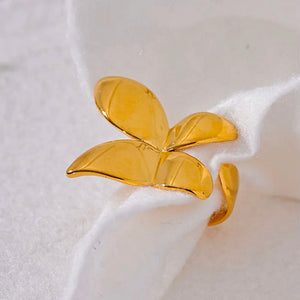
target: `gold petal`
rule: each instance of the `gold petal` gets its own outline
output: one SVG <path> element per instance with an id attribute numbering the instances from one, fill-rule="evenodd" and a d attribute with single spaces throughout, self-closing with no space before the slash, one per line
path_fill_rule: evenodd
<path id="1" fill-rule="evenodd" d="M 76 159 L 67 170 L 67 176 L 72 177 L 87 175 L 94 175 L 111 178 L 112 179 L 134 185 L 151 185 L 154 179 L 155 173 L 159 160 L 160 153 L 144 142 L 133 140 L 117 140 L 99 145 L 89 150 Z"/>
<path id="2" fill-rule="evenodd" d="M 212 113 L 203 112 L 193 114 L 187 117 L 170 129 L 167 143 L 165 148 L 169 151 L 186 148 L 197 145 L 218 142 L 228 141 L 236 139 L 238 135 L 235 126 L 230 122 L 224 118 Z"/>
<path id="3" fill-rule="evenodd" d="M 164 111 L 160 103 L 153 93 L 148 88 L 133 80 L 120 77 L 107 77 L 98 81 L 94 94 L 97 107 L 107 120 L 123 132 L 131 137 L 139 139 L 146 142 L 160 150 L 163 148 L 167 137 L 169 128 L 167 119 Z"/>
<path id="4" fill-rule="evenodd" d="M 162 152 L 160 164 L 158 170 L 155 181 L 155 186 L 160 188 L 183 191 L 191 194 L 201 199 L 205 199 L 209 197 L 212 191 L 213 185 L 212 179 L 210 174 L 207 168 L 199 161 L 195 158 L 185 153 L 181 152 Z"/>

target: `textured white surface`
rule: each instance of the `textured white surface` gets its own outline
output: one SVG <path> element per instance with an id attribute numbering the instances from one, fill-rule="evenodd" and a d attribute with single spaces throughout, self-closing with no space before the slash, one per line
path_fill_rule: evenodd
<path id="1" fill-rule="evenodd" d="M 80 299 L 94 299 L 90 295 L 100 286 L 101 299 L 151 299 L 164 292 L 174 274 L 178 271 L 202 232 L 201 220 L 215 205 L 211 202 L 194 202 L 184 205 L 172 206 L 138 213 L 138 210 L 167 204 L 171 201 L 190 202 L 191 198 L 186 195 L 151 189 L 125 187 L 105 179 L 91 177 L 69 180 L 64 175 L 66 166 L 78 155 L 95 144 L 123 136 L 101 118 L 91 98 L 81 93 L 65 38 L 66 20 L 61 1 L 43 2 L 38 1 L 16 2 L 5 1 L 0 3 L 1 11 L 0 62 L 1 156 L 2 168 L 1 181 L 0 299 L 59 299 L 71 270 L 71 252 L 79 240 L 95 225 L 87 240 L 100 230 L 104 240 L 88 249 L 98 254 L 90 256 L 90 268 L 85 268 L 89 276 L 101 258 L 100 272 L 82 287 L 90 287 Z M 188 114 L 197 111 L 205 111 L 237 91 L 273 84 L 299 72 L 299 4 L 295 1 L 263 1 L 258 11 L 256 0 L 247 4 L 236 1 L 202 1 L 197 4 L 186 1 L 183 7 L 179 2 L 114 2 L 89 0 L 81 3 L 74 1 L 75 9 L 69 17 L 72 32 L 77 43 L 73 49 L 80 72 L 80 80 L 89 94 L 97 78 L 113 74 L 132 77 L 144 83 L 155 92 L 165 107 L 171 124 Z M 300 285 L 299 246 L 299 191 L 297 187 L 299 172 L 299 143 L 294 139 L 299 133 L 299 94 L 293 93 L 280 99 L 267 114 L 262 130 L 261 150 L 248 162 L 239 163 L 242 177 L 241 191 L 234 214 L 227 223 L 217 227 L 206 229 L 192 256 L 165 295 L 163 300 L 188 299 L 298 299 Z M 153 277 L 164 261 L 172 262 L 164 274 L 170 274 L 162 278 Z M 173 238 L 177 239 L 172 256 L 164 256 Z M 197 224 L 200 225 L 183 240 L 178 239 Z M 190 150 L 201 160 L 203 152 L 199 148 Z M 121 210 L 128 220 L 113 217 Z M 109 253 L 100 252 L 103 246 L 113 251 Z M 209 145 L 204 151 L 215 150 Z M 140 197 L 150 195 L 140 203 Z M 132 201 L 121 200 L 129 196 Z M 119 248 L 112 245 L 117 241 Z M 268 90 L 269 95 L 276 91 Z"/>
<path id="2" fill-rule="evenodd" d="M 0 300 L 58 299 L 64 287 L 69 271 L 71 252 L 74 246 L 92 225 L 94 218 L 100 214 L 102 204 L 99 194 L 104 198 L 109 188 L 109 182 L 99 188 L 99 180 L 93 177 L 79 185 L 65 177 L 65 169 L 73 157 L 72 153 L 76 148 L 80 151 L 100 138 L 101 134 L 92 128 L 99 118 L 93 106 L 80 92 L 75 68 L 70 56 L 69 46 L 66 41 L 66 19 L 64 5 L 61 1 L 0 1 L 0 99 L 1 129 L 0 219 Z"/>

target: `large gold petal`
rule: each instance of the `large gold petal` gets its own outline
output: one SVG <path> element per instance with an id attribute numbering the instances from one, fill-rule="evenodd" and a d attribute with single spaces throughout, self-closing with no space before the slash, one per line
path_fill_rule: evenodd
<path id="1" fill-rule="evenodd" d="M 163 148 L 167 137 L 169 128 L 167 119 L 164 111 L 160 103 L 153 93 L 148 88 L 133 80 L 121 77 L 107 77 L 98 81 L 96 85 L 94 94 L 97 107 L 107 120 L 123 132 L 131 137 L 139 139 L 146 142 L 160 150 Z"/>
<path id="2" fill-rule="evenodd" d="M 219 179 L 224 195 L 221 206 L 218 211 L 215 212 L 211 217 L 208 225 L 211 226 L 216 225 L 223 222 L 230 216 L 232 212 L 234 207 L 239 185 L 239 176 L 238 169 L 232 164 L 222 164 L 219 171 Z"/>
<path id="3" fill-rule="evenodd" d="M 76 159 L 67 170 L 67 175 L 70 177 L 74 177 L 86 175 L 94 175 L 106 177 L 133 185 L 152 185 L 154 178 L 156 169 L 159 161 L 160 153 L 152 147 L 143 142 L 135 140 L 118 140 L 116 141 L 108 142 L 94 147 L 89 150 Z"/>
<path id="4" fill-rule="evenodd" d="M 165 147 L 169 151 L 185 148 L 196 145 L 218 142 L 228 141 L 236 139 L 238 135 L 235 126 L 230 122 L 224 118 L 212 113 L 203 112 L 193 114 L 187 117 L 170 129 L 167 143 Z"/>
<path id="5" fill-rule="evenodd" d="M 213 185 L 212 178 L 207 168 L 199 161 L 195 158 L 185 153 L 181 152 L 162 152 L 160 164 L 158 170 L 155 181 L 155 186 L 160 188 L 183 191 L 191 194 L 201 199 L 205 199 L 209 197 L 212 191 Z"/>

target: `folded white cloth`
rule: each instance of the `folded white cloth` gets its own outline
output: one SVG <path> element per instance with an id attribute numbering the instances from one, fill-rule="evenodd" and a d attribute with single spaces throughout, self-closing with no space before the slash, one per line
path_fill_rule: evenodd
<path id="1" fill-rule="evenodd" d="M 235 124 L 239 132 L 239 137 L 236 141 L 195 147 L 186 151 L 206 164 L 216 180 L 219 165 L 224 162 L 235 162 L 239 169 L 241 177 L 241 195 L 255 197 L 261 194 L 299 199 L 299 182 L 300 178 L 299 157 L 300 136 L 299 127 L 300 108 L 299 93 L 295 92 L 300 86 L 300 76 L 291 76 L 293 71 L 289 64 L 296 56 L 282 57 L 284 64 L 275 63 L 281 48 L 279 39 L 294 39 L 278 25 L 271 27 L 269 23 L 248 18 L 224 18 L 228 13 L 215 21 L 207 20 L 193 12 L 198 9 L 203 10 L 188 1 L 183 4 L 171 3 L 165 4 L 150 1 L 138 2 L 134 1 L 98 2 L 90 0 L 83 5 L 78 1 L 69 2 L 69 23 L 73 54 L 79 71 L 79 75 L 92 99 L 93 84 L 102 77 L 112 75 L 130 77 L 148 86 L 160 99 L 171 121 L 171 125 L 190 113 L 202 111 L 211 111 L 227 118 Z M 65 293 L 65 299 L 141 299 L 146 300 L 161 299 L 186 262 L 201 236 L 210 216 L 220 203 L 220 190 L 216 187 L 210 198 L 204 201 L 182 193 L 158 190 L 153 188 L 122 186 L 111 196 L 90 232 L 84 237 L 76 249 L 72 272 Z M 110 140 L 110 135 L 115 129 L 108 124 L 101 129 L 102 136 Z M 245 70 L 249 69 L 249 74 L 242 74 L 240 79 L 230 68 L 237 68 L 237 64 Z M 267 41 L 263 38 L 278 29 L 282 29 L 274 42 L 271 38 Z M 207 76 L 215 76 L 216 82 L 212 87 L 205 84 Z M 274 47 L 270 55 L 255 47 Z M 220 16 L 220 10 L 208 10 L 210 17 Z M 255 62 L 256 71 L 261 70 L 263 74 L 253 74 L 250 67 Z M 254 34 L 250 31 L 258 22 L 261 26 Z M 228 73 L 228 80 L 218 83 L 218 79 L 227 77 L 221 72 Z M 235 61 L 242 51 L 246 53 L 241 61 Z M 250 214 L 244 221 L 250 225 L 252 221 Z M 217 100 L 230 93 L 234 95 L 221 100 Z M 180 19 L 181 10 L 187 13 Z M 223 41 L 225 32 L 229 41 Z M 235 92 L 243 88 L 249 90 L 242 92 Z M 238 197 L 237 201 L 244 201 Z"/>
<path id="2" fill-rule="evenodd" d="M 0 1 L 0 45 L 0 128 L 1 142 L 0 205 L 0 299 L 59 299 L 69 276 L 68 296 L 82 288 L 82 299 L 94 299 L 90 295 L 100 290 L 99 299 L 157 299 L 164 293 L 163 300 L 236 299 L 298 299 L 300 282 L 299 219 L 299 135 L 299 92 L 291 92 L 298 79 L 288 79 L 299 72 L 299 2 L 292 0 L 239 1 L 235 0 L 167 1 L 73 1 L 73 10 L 68 9 L 75 62 L 80 72 L 78 81 L 65 36 L 66 18 L 62 1 Z M 69 163 L 82 152 L 98 143 L 125 137 L 104 120 L 95 107 L 93 100 L 80 92 L 80 83 L 86 83 L 84 91 L 90 94 L 96 81 L 106 75 L 122 75 L 138 80 L 153 90 L 165 108 L 171 125 L 195 111 L 208 111 L 242 90 L 258 96 L 266 93 L 261 105 L 268 105 L 282 93 L 265 114 L 253 106 L 251 121 L 259 125 L 260 148 L 253 156 L 236 162 L 241 173 L 241 188 L 233 214 L 228 221 L 218 226 L 204 229 L 207 218 L 218 204 L 215 196 L 203 202 L 182 193 L 162 191 L 151 188 L 134 188 L 99 177 L 66 178 L 65 171 Z M 238 144 L 245 148 L 245 155 L 253 155 L 258 144 L 247 137 L 248 144 L 223 143 L 194 148 L 188 150 L 213 169 L 213 154 L 233 147 L 236 154 Z M 78 246 L 72 272 L 70 268 L 73 246 L 90 231 L 95 222 L 94 228 Z M 90 244 L 98 255 L 86 256 Z M 243 124 L 237 124 L 241 131 L 250 122 L 244 118 Z M 253 119 L 254 109 L 263 120 Z M 219 110 L 220 114 L 234 113 Z M 257 87 L 266 87 L 258 93 Z"/>

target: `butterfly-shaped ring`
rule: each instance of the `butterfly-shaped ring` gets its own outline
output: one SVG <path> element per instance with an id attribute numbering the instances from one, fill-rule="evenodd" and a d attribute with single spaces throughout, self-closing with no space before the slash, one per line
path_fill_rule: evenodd
<path id="1" fill-rule="evenodd" d="M 209 197 L 213 189 L 213 182 L 210 172 L 200 161 L 184 152 L 178 150 L 197 145 L 235 140 L 238 136 L 235 126 L 226 119 L 215 114 L 204 112 L 192 114 L 181 121 L 170 129 L 168 123 L 166 115 L 160 103 L 156 97 L 148 88 L 133 80 L 121 77 L 107 77 L 98 81 L 95 88 L 95 102 L 102 115 L 112 124 L 133 139 L 116 140 L 95 146 L 76 159 L 67 170 L 67 176 L 72 177 L 87 175 L 93 175 L 102 176 L 133 185 L 151 186 L 171 190 L 175 190 L 189 193 L 201 199 L 205 199 Z M 224 194 L 224 198 L 220 209 L 212 215 L 208 225 L 214 225 L 222 222 L 230 215 L 234 205 L 238 189 L 238 170 L 233 164 L 222 164 L 219 171 L 219 180 Z"/>

